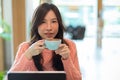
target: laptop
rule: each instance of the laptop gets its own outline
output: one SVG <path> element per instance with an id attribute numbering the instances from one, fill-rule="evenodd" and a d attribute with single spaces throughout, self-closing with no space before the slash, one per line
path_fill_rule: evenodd
<path id="1" fill-rule="evenodd" d="M 66 75 L 65 71 L 13 71 L 15 72 L 10 72 L 6 75 L 8 75 L 8 80 L 66 80 Z"/>

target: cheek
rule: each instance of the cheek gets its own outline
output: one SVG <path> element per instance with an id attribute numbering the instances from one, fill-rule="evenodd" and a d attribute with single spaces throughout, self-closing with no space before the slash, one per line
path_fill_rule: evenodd
<path id="1" fill-rule="evenodd" d="M 39 25 L 38 30 L 39 35 L 41 35 L 43 33 L 44 29 L 41 25 L 40 27 Z"/>
<path id="2" fill-rule="evenodd" d="M 58 26 L 54 28 L 54 33 L 57 35 L 59 28 Z"/>

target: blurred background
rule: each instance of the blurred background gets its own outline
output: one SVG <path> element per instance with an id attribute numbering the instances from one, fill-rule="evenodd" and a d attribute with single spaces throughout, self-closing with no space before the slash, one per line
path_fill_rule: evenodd
<path id="1" fill-rule="evenodd" d="M 59 9 L 61 13 L 66 30 L 65 35 L 64 33 L 65 38 L 68 38 L 72 40 L 76 43 L 79 60 L 80 67 L 82 75 L 83 80 L 120 80 L 120 28 L 120 0 L 0 0 L 0 80 L 2 80 L 2 76 L 8 71 L 12 64 L 18 48 L 18 45 L 22 42 L 30 39 L 30 30 L 31 18 L 34 11 L 36 7 L 40 4 L 44 2 L 54 3 Z"/>

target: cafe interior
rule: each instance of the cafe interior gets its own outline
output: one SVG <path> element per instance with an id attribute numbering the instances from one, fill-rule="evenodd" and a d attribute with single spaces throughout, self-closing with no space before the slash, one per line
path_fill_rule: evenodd
<path id="1" fill-rule="evenodd" d="M 26 41 L 30 39 L 30 27 L 32 15 L 36 7 L 40 4 L 46 2 L 55 4 L 59 9 L 61 13 L 66 30 L 64 36 L 66 38 L 68 38 L 74 41 L 76 45 L 80 68 L 82 75 L 82 80 L 120 80 L 120 28 L 120 0 L 0 0 L 0 80 L 4 80 L 1 77 L 5 75 L 12 65 L 19 45 L 22 42 Z"/>

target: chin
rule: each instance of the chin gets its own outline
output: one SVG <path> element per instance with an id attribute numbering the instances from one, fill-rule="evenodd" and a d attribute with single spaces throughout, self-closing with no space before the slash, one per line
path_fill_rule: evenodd
<path id="1" fill-rule="evenodd" d="M 55 37 L 47 37 L 44 39 L 53 39 Z"/>

